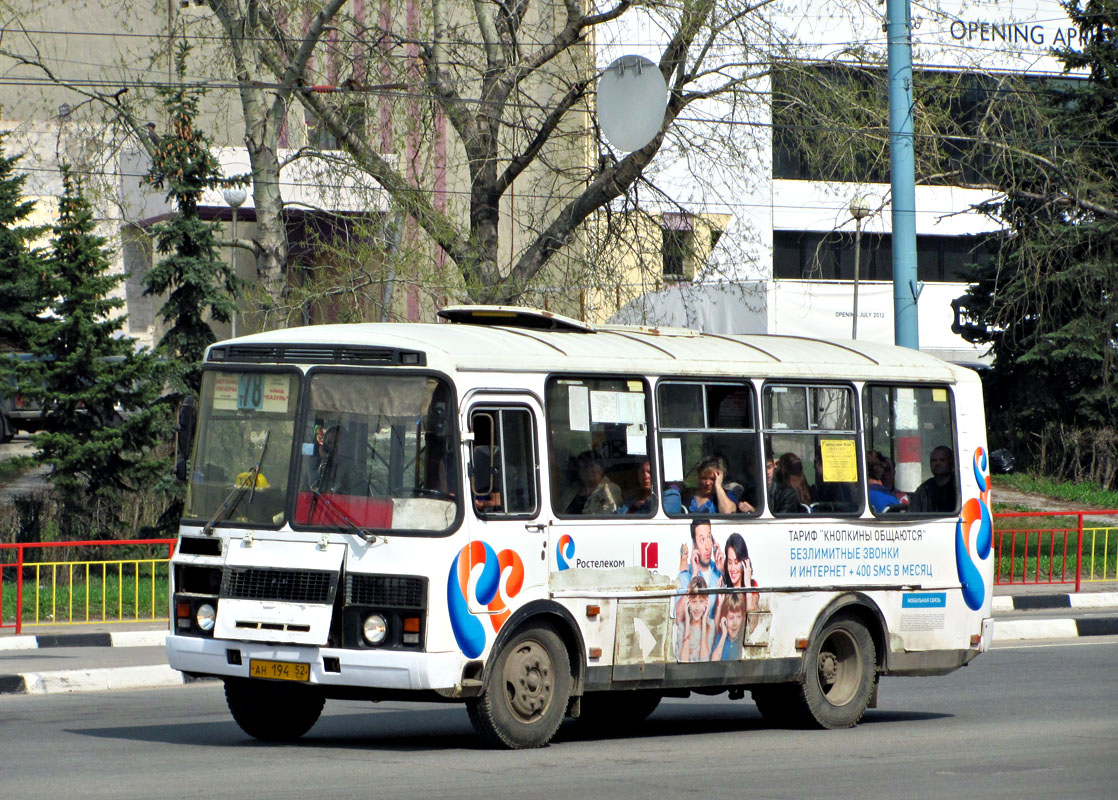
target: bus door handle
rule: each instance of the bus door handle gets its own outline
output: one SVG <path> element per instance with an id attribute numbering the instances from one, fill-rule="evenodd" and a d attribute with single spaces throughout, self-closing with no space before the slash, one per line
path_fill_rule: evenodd
<path id="1" fill-rule="evenodd" d="M 529 523 L 525 525 L 525 529 L 530 532 L 535 532 L 542 533 L 546 529 L 546 525 L 542 523 Z"/>

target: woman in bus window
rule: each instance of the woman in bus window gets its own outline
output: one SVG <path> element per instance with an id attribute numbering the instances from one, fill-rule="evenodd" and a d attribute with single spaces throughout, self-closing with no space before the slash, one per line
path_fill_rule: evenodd
<path id="1" fill-rule="evenodd" d="M 810 490 L 803 472 L 802 461 L 795 453 L 787 452 L 779 458 L 773 474 L 773 481 L 770 487 L 769 499 L 772 512 L 778 514 L 800 513 L 808 510 L 812 501 Z"/>
<path id="2" fill-rule="evenodd" d="M 737 497 L 729 494 L 724 487 L 723 483 L 727 469 L 726 461 L 719 456 L 711 456 L 703 459 L 698 465 L 699 485 L 689 503 L 688 512 L 694 514 L 730 514 L 738 511 Z"/>
<path id="3" fill-rule="evenodd" d="M 614 513 L 622 501 L 621 489 L 604 474 L 604 467 L 601 461 L 595 457 L 591 451 L 585 451 L 577 457 L 579 485 L 569 490 L 560 505 L 566 514 L 576 514 L 597 515 Z"/>

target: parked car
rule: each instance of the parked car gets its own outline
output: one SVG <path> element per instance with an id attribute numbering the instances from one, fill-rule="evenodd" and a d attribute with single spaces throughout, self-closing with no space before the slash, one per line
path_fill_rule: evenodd
<path id="1" fill-rule="evenodd" d="M 0 383 L 0 443 L 7 443 L 20 431 L 31 433 L 38 431 L 42 427 L 43 409 L 41 403 L 16 392 L 14 380 L 6 388 Z M 11 356 L 25 360 L 31 358 L 31 355 L 19 353 Z"/>

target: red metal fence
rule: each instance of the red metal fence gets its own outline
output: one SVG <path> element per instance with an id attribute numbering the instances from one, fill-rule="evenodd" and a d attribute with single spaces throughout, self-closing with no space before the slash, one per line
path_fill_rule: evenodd
<path id="1" fill-rule="evenodd" d="M 1118 581 L 1118 525 L 1104 523 L 1103 517 L 1118 518 L 1118 510 L 1096 511 L 1051 511 L 1003 512 L 994 514 L 995 585 L 1025 584 L 1075 584 L 1075 591 L 1080 591 L 1084 582 Z"/>
<path id="2" fill-rule="evenodd" d="M 107 541 L 74 541 L 16 544 L 0 544 L 0 628 L 14 627 L 17 635 L 25 624 L 46 625 L 72 625 L 99 622 L 122 622 L 166 619 L 169 598 L 167 569 L 177 539 L 146 539 Z M 36 554 L 33 560 L 28 559 L 28 550 Z M 166 555 L 152 553 L 166 548 Z"/>

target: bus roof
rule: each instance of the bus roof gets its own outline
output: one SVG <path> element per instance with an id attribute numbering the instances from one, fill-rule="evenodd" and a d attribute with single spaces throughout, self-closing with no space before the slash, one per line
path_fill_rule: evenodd
<path id="1" fill-rule="evenodd" d="M 367 323 L 319 325 L 263 332 L 212 345 L 211 349 L 227 347 L 224 361 L 237 361 L 242 348 L 267 345 L 276 354 L 270 358 L 251 358 L 254 362 L 315 363 L 347 363 L 338 358 L 299 357 L 317 346 L 348 348 L 376 347 L 423 353 L 428 367 L 445 371 L 560 372 L 637 372 L 651 374 L 738 377 L 840 378 L 899 379 L 954 382 L 973 372 L 912 349 L 861 341 L 829 341 L 793 336 L 704 334 L 689 330 L 589 324 L 533 309 L 461 306 L 447 309 L 443 316 L 456 321 L 448 323 Z"/>

